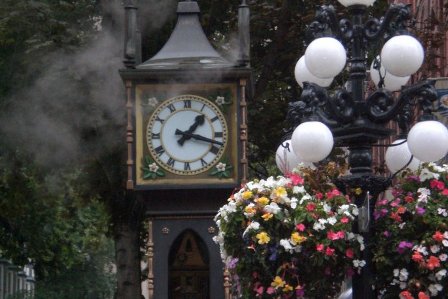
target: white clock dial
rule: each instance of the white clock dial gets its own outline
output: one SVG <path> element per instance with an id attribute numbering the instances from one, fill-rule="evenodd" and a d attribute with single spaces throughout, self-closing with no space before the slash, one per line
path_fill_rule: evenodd
<path id="1" fill-rule="evenodd" d="M 205 98 L 193 95 L 180 95 L 161 103 L 150 117 L 147 128 L 147 144 L 150 152 L 155 161 L 159 163 L 163 168 L 175 174 L 188 175 L 197 174 L 206 171 L 218 162 L 223 154 L 227 144 L 228 134 L 226 122 L 221 110 L 214 104 Z"/>

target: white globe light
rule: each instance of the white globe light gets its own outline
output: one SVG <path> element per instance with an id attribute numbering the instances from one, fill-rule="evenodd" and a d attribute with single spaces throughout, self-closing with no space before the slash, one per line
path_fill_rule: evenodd
<path id="1" fill-rule="evenodd" d="M 297 81 L 299 85 L 303 88 L 303 82 L 309 82 L 314 83 L 322 87 L 326 87 L 330 86 L 333 80 L 333 78 L 324 79 L 314 76 L 307 68 L 305 62 L 305 56 L 302 56 L 298 61 L 295 67 L 294 73 L 296 81 Z"/>
<path id="2" fill-rule="evenodd" d="M 386 152 L 385 157 L 385 161 L 388 168 L 392 173 L 394 173 L 400 170 L 405 166 L 410 169 L 414 171 L 418 169 L 420 162 L 417 158 L 413 157 L 408 147 L 407 142 L 403 139 L 398 139 L 391 144 L 393 145 L 401 143 L 403 144 L 389 147 Z"/>
<path id="3" fill-rule="evenodd" d="M 305 52 L 305 63 L 308 70 L 316 77 L 326 79 L 335 77 L 338 74 L 344 69 L 346 62 L 346 52 L 342 44 L 334 38 L 326 37 L 319 38 L 310 43 Z"/>
<path id="4" fill-rule="evenodd" d="M 291 173 L 295 167 L 297 167 L 301 162 L 306 167 L 314 168 L 314 165 L 311 163 L 303 162 L 301 158 L 296 155 L 293 150 L 291 144 L 291 140 L 287 140 L 282 143 L 278 148 L 276 152 L 276 156 L 275 158 L 277 166 L 282 173 L 285 174 Z"/>
<path id="5" fill-rule="evenodd" d="M 376 0 L 338 0 L 341 4 L 347 7 L 349 6 L 356 5 L 363 5 L 368 6 L 372 5 L 375 1 Z"/>
<path id="6" fill-rule="evenodd" d="M 370 70 L 370 76 L 372 80 L 375 84 L 378 88 L 378 86 L 380 79 L 380 73 L 384 80 L 384 88 L 390 91 L 399 91 L 403 85 L 406 85 L 410 78 L 410 76 L 402 77 L 398 77 L 391 74 L 387 72 L 383 66 L 384 65 L 381 65 L 379 70 L 374 68 L 375 60 L 374 60 L 371 65 Z M 379 57 L 376 58 L 379 59 Z"/>
<path id="7" fill-rule="evenodd" d="M 396 36 L 387 41 L 383 47 L 381 53 L 381 61 L 387 71 L 393 75 L 400 77 L 403 77 L 411 75 L 417 71 L 422 65 L 424 58 L 424 51 L 422 46 L 419 41 L 412 37 L 407 35 L 399 35 L 401 36 Z"/>
<path id="8" fill-rule="evenodd" d="M 445 125 L 437 121 L 422 121 L 414 125 L 409 132 L 407 142 L 408 142 L 408 146 L 412 154 L 418 159 L 423 162 L 431 162 L 436 161 L 444 157 L 448 152 L 448 130 Z"/>
<path id="9" fill-rule="evenodd" d="M 293 151 L 306 162 L 317 162 L 327 157 L 333 148 L 333 136 L 329 128 L 323 123 L 315 121 L 311 121 L 300 124 L 294 131 L 291 140 Z"/>

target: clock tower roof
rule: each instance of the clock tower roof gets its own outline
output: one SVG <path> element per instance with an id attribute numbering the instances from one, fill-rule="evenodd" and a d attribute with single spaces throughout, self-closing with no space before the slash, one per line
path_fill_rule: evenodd
<path id="1" fill-rule="evenodd" d="M 160 51 L 154 56 L 148 60 L 137 66 L 137 69 L 171 69 L 212 68 L 220 68 L 233 67 L 234 65 L 225 59 L 212 47 L 203 30 L 199 21 L 199 16 L 200 10 L 196 1 L 184 1 L 178 3 L 177 13 L 178 15 L 178 21 L 169 39 Z"/>

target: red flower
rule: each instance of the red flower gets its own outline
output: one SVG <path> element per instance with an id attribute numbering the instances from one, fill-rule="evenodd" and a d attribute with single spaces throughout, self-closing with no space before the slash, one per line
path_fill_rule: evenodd
<path id="1" fill-rule="evenodd" d="M 399 294 L 400 298 L 401 299 L 415 299 L 409 291 L 403 291 Z"/>
<path id="2" fill-rule="evenodd" d="M 345 253 L 348 258 L 352 258 L 354 257 L 354 253 L 352 249 L 350 248 L 348 248 Z"/>
<path id="3" fill-rule="evenodd" d="M 323 244 L 320 244 L 316 245 L 316 250 L 320 252 L 322 252 L 324 249 L 324 245 Z"/>
<path id="4" fill-rule="evenodd" d="M 304 179 L 300 176 L 297 174 L 291 173 L 293 174 L 289 174 L 288 176 L 291 180 L 293 185 L 300 185 L 298 184 L 302 185 L 304 183 Z"/>
<path id="5" fill-rule="evenodd" d="M 406 211 L 406 207 L 402 206 L 400 206 L 399 208 L 398 206 L 397 213 L 400 214 L 404 214 Z"/>
<path id="6" fill-rule="evenodd" d="M 442 192 L 442 195 L 448 196 L 448 189 L 444 189 Z"/>
<path id="7" fill-rule="evenodd" d="M 412 256 L 412 260 L 418 263 L 424 262 L 423 261 L 423 257 L 420 252 L 416 251 L 415 250 Z"/>
<path id="8" fill-rule="evenodd" d="M 336 250 L 329 247 L 327 247 L 325 253 L 327 256 L 333 256 L 335 251 Z"/>
<path id="9" fill-rule="evenodd" d="M 444 237 L 442 233 L 438 231 L 436 231 L 434 235 L 432 237 L 435 241 L 440 242 L 442 242 L 444 239 Z"/>
<path id="10" fill-rule="evenodd" d="M 316 206 L 314 203 L 308 203 L 306 206 L 306 210 L 310 212 L 315 210 Z"/>
<path id="11" fill-rule="evenodd" d="M 411 203 L 414 202 L 414 198 L 413 197 L 408 195 L 408 197 L 407 195 L 404 199 L 407 203 Z"/>
<path id="12" fill-rule="evenodd" d="M 445 189 L 445 184 L 441 181 L 437 180 L 433 180 L 430 182 L 430 186 L 432 189 L 436 189 L 434 188 L 441 190 Z"/>
<path id="13" fill-rule="evenodd" d="M 323 198 L 323 194 L 319 192 L 315 194 L 315 197 L 320 200 Z"/>
<path id="14" fill-rule="evenodd" d="M 399 217 L 398 213 L 391 212 L 393 213 L 390 214 L 390 218 L 398 222 L 401 222 L 402 220 L 400 216 Z"/>
<path id="15" fill-rule="evenodd" d="M 437 257 L 433 256 L 430 256 L 430 257 L 427 262 L 427 268 L 431 270 L 433 270 L 435 268 L 440 267 L 440 261 Z"/>
<path id="16" fill-rule="evenodd" d="M 305 224 L 304 226 L 301 222 L 300 224 L 297 224 L 296 227 L 297 230 L 303 232 L 305 229 Z"/>
<path id="17" fill-rule="evenodd" d="M 418 299 L 430 299 L 430 297 L 426 294 L 423 292 L 419 292 L 418 295 Z"/>
<path id="18" fill-rule="evenodd" d="M 327 200 L 328 199 L 332 199 L 333 197 L 341 195 L 340 191 L 336 189 L 334 189 L 326 193 Z"/>
<path id="19" fill-rule="evenodd" d="M 341 223 L 345 223 L 343 224 L 349 223 L 350 219 L 349 218 L 344 216 L 345 217 L 341 218 L 340 222 L 341 220 Z"/>

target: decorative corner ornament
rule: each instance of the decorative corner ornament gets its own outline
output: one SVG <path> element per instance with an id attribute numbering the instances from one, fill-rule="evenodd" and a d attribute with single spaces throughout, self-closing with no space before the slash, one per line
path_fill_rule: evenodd
<path id="1" fill-rule="evenodd" d="M 230 177 L 230 173 L 233 168 L 234 167 L 225 161 L 220 161 L 211 172 L 210 175 L 218 177 L 220 179 L 224 178 L 228 178 Z"/>
<path id="2" fill-rule="evenodd" d="M 143 179 L 148 180 L 146 179 L 151 179 L 155 180 L 159 177 L 164 177 L 165 175 L 164 171 L 148 156 L 145 156 L 143 160 L 143 168 L 142 166 L 143 173 Z"/>

